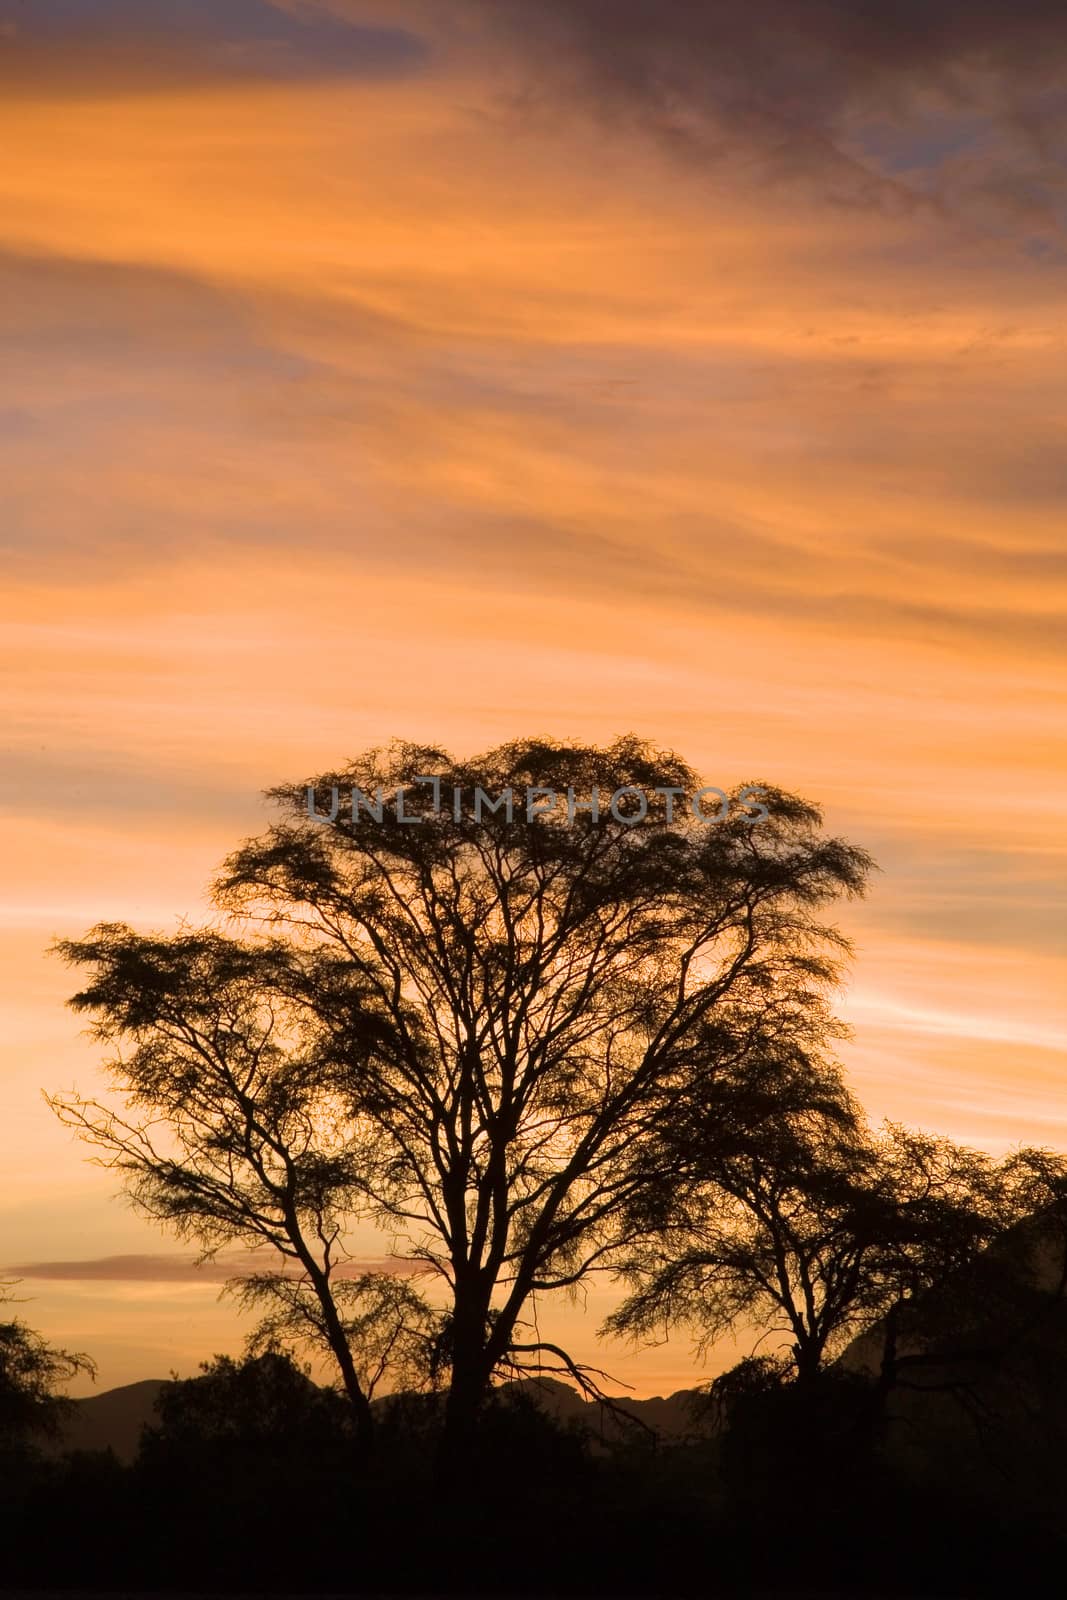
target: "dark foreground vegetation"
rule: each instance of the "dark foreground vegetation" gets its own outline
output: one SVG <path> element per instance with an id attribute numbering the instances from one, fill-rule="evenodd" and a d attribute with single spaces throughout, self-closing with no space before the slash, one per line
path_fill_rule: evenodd
<path id="1" fill-rule="evenodd" d="M 0 1342 L 5 1558 L 11 1584 L 183 1589 L 730 1594 L 751 1589 L 924 1595 L 1018 1588 L 1060 1557 L 1067 1435 L 1067 1162 L 1027 1148 L 999 1160 L 914 1129 L 869 1126 L 836 1061 L 833 995 L 850 947 L 829 916 L 836 901 L 862 893 L 872 862 L 862 850 L 825 834 L 817 807 L 768 784 L 744 787 L 710 808 L 699 778 L 678 757 L 629 738 L 604 749 L 527 739 L 459 764 L 442 751 L 402 745 L 273 793 L 284 819 L 231 856 L 214 890 L 218 919 L 209 927 L 153 936 L 109 923 L 59 947 L 84 980 L 72 1003 L 113 1052 L 109 1098 L 56 1097 L 56 1112 L 98 1151 L 145 1214 L 209 1255 L 239 1245 L 263 1265 L 231 1286 L 257 1319 L 243 1363 L 218 1361 L 199 1379 L 170 1385 L 134 1462 L 37 1448 L 62 1425 L 55 1389 L 86 1359 L 53 1351 L 15 1319 Z M 603 1377 L 545 1335 L 545 1304 L 607 1273 L 621 1288 L 606 1333 L 641 1340 L 673 1327 L 708 1345 L 727 1329 L 749 1328 L 758 1353 L 716 1382 L 683 1428 L 658 1437 L 603 1410 L 599 1429 L 564 1424 L 535 1402 L 530 1377 L 554 1373 L 597 1402 Z M 329 1363 L 336 1388 L 314 1387 L 292 1354 L 305 1349 Z M 502 796 L 553 796 L 554 805 L 514 811 Z M 356 1248 L 373 1227 L 383 1242 L 377 1261 Z"/>
<path id="2" fill-rule="evenodd" d="M 4 1470 L 4 1567 L 7 1586 L 115 1590 L 588 1594 L 697 1594 L 771 1592 L 922 1595 L 995 1593 L 1037 1581 L 1067 1554 L 1051 1513 L 1067 1488 L 1061 1441 L 1025 1463 L 1025 1477 L 1041 1489 L 1032 1503 L 988 1464 L 985 1484 L 961 1483 L 942 1458 L 936 1485 L 913 1475 L 865 1432 L 865 1385 L 836 1374 L 809 1393 L 750 1380 L 725 1432 L 696 1413 L 692 1438 L 659 1443 L 636 1429 L 607 1446 L 577 1426 L 560 1426 L 524 1393 L 497 1396 L 482 1417 L 478 1458 L 462 1483 L 443 1484 L 435 1469 L 436 1408 L 422 1400 L 385 1408 L 373 1463 L 361 1452 L 344 1399 L 310 1383 L 290 1359 L 269 1354 L 242 1365 L 218 1361 L 204 1378 L 171 1384 L 164 1392 L 158 1426 L 147 1432 L 135 1463 L 123 1466 L 109 1453 L 55 1459 L 7 1452 Z M 963 1450 L 981 1453 L 981 1443 L 959 1436 Z"/>

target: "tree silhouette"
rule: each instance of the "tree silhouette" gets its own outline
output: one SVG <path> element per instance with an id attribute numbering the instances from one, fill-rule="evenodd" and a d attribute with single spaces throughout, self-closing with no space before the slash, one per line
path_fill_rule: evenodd
<path id="1" fill-rule="evenodd" d="M 1046 1152 L 1022 1149 L 1001 1163 L 943 1137 L 889 1123 L 873 1134 L 833 1071 L 824 1071 L 824 1099 L 793 1111 L 781 1093 L 760 1127 L 727 1140 L 714 1107 L 687 1106 L 659 1135 L 673 1163 L 670 1182 L 648 1187 L 639 1198 L 646 1226 L 624 1269 L 634 1289 L 606 1323 L 607 1332 L 641 1337 L 663 1326 L 689 1326 L 703 1346 L 743 1322 L 785 1341 L 785 1351 L 739 1370 L 738 1379 L 772 1390 L 787 1378 L 809 1387 L 856 1334 L 869 1329 L 878 1345 L 875 1396 L 879 1413 L 889 1393 L 918 1368 L 951 1359 L 947 1351 L 961 1348 L 961 1301 L 951 1286 L 970 1283 L 980 1261 L 996 1264 L 988 1249 L 1034 1210 L 1063 1214 L 1063 1162 Z M 1004 1332 L 1018 1335 L 1021 1303 L 1016 1294 Z"/>
<path id="2" fill-rule="evenodd" d="M 350 1415 L 337 1391 L 317 1385 L 283 1348 L 273 1347 L 240 1360 L 223 1355 L 201 1364 L 200 1377 L 171 1380 L 162 1386 L 156 1405 L 159 1421 L 147 1429 L 141 1447 L 142 1456 L 158 1458 L 168 1454 L 195 1461 L 198 1456 L 233 1446 L 251 1457 L 266 1452 L 276 1456 L 293 1455 L 298 1446 L 309 1453 L 329 1448 L 344 1438 Z"/>
<path id="3" fill-rule="evenodd" d="M 1067 1284 L 1067 1158 L 1049 1150 L 1022 1147 L 998 1163 L 930 1136 L 913 1134 L 901 1141 L 905 1154 L 917 1144 L 928 1152 L 926 1190 L 912 1179 L 912 1222 L 905 1216 L 885 1261 L 886 1300 L 864 1343 L 877 1355 L 876 1417 L 884 1415 L 887 1399 L 898 1389 L 953 1392 L 965 1407 L 974 1399 L 975 1387 L 988 1388 L 989 1374 L 1014 1362 L 1052 1325 L 1062 1327 Z M 944 1173 L 955 1186 L 954 1194 L 938 1193 L 936 1178 Z"/>
<path id="4" fill-rule="evenodd" d="M 670 1175 L 663 1130 L 692 1100 L 739 1123 L 764 1112 L 768 1081 L 785 1072 L 801 1100 L 806 1073 L 834 1031 L 827 1002 L 848 944 L 819 914 L 836 896 L 861 893 L 870 861 L 864 852 L 822 834 L 818 809 L 766 784 L 759 793 L 766 816 L 754 821 L 747 790 L 733 793 L 714 823 L 699 815 L 699 778 L 678 758 L 628 738 L 607 748 L 517 741 L 468 763 L 416 745 L 369 753 L 340 771 L 272 791 L 289 816 L 233 855 L 216 889 L 218 905 L 239 920 L 240 940 L 214 933 L 153 940 L 110 926 L 61 948 L 93 973 L 73 1005 L 96 1014 L 100 1033 L 135 1046 L 112 1070 L 131 1107 L 127 1116 L 72 1097 L 56 1107 L 108 1153 L 143 1206 L 211 1248 L 240 1237 L 271 1246 L 294 1265 L 284 1291 L 326 1340 L 359 1407 L 367 1392 L 338 1290 L 346 1229 L 372 1219 L 409 1264 L 432 1272 L 444 1298 L 433 1351 L 447 1381 L 446 1458 L 465 1449 L 495 1373 L 561 1369 L 589 1387 L 594 1376 L 536 1331 L 540 1297 L 575 1290 L 591 1272 L 608 1270 L 645 1226 L 636 1197 Z M 426 1338 L 429 1305 L 410 1285 L 377 1348 Z M 501 794 L 526 787 L 568 802 L 510 815 Z"/>
<path id="5" fill-rule="evenodd" d="M 643 1227 L 623 1270 L 634 1290 L 606 1322 L 606 1332 L 639 1337 L 676 1324 L 695 1330 L 701 1351 L 742 1322 L 788 1338 L 789 1366 L 801 1382 L 817 1374 L 828 1351 L 838 1348 L 850 1329 L 869 1319 L 879 1299 L 863 1269 L 869 1242 L 857 1236 L 857 1208 L 871 1153 L 863 1138 L 861 1114 L 832 1064 L 819 1063 L 820 1095 L 812 1095 L 810 1063 L 796 1084 L 778 1074 L 770 1081 L 760 1121 L 727 1126 L 714 1105 L 690 1104 L 663 1129 L 661 1165 L 671 1179 L 648 1186 L 638 1199 Z M 765 1356 L 762 1365 L 745 1369 L 745 1377 L 766 1378 L 778 1359 Z"/>
<path id="6" fill-rule="evenodd" d="M 19 1452 L 39 1439 L 54 1436 L 61 1427 L 72 1403 L 58 1390 L 79 1373 L 95 1376 L 95 1366 L 88 1356 L 51 1347 L 42 1336 L 17 1317 L 0 1322 L 0 1451 L 5 1455 Z M 10 1303 L 9 1285 L 0 1285 L 0 1304 Z"/>
<path id="7" fill-rule="evenodd" d="M 235 1279 L 232 1287 L 245 1305 L 266 1307 L 257 1346 L 285 1337 L 308 1340 L 332 1355 L 365 1443 L 374 1431 L 370 1401 L 386 1367 L 409 1381 L 428 1363 L 433 1318 L 412 1286 L 392 1273 L 353 1269 L 344 1245 L 345 1225 L 363 1208 L 366 1140 L 356 1111 L 337 1096 L 299 996 L 308 979 L 300 951 L 273 940 L 252 946 L 210 930 L 150 939 L 120 925 L 100 925 L 88 939 L 60 947 L 69 958 L 94 967 L 94 982 L 72 1003 L 96 1014 L 94 1033 L 105 1042 L 132 1041 L 134 1048 L 111 1067 L 126 1104 L 121 1110 L 69 1095 L 51 1100 L 60 1115 L 105 1152 L 101 1159 L 124 1176 L 129 1194 L 140 1208 L 210 1254 L 235 1241 L 269 1252 L 277 1266 Z"/>

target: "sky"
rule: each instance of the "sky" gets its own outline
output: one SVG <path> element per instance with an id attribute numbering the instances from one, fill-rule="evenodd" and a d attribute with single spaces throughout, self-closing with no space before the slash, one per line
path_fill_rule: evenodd
<path id="1" fill-rule="evenodd" d="M 75 983 L 47 946 L 107 918 L 164 930 L 208 915 L 204 889 L 227 850 L 271 820 L 262 789 L 320 771 L 395 735 L 468 754 L 525 733 L 602 741 L 631 730 L 681 754 L 718 786 L 767 779 L 819 803 L 828 829 L 871 851 L 880 865 L 866 899 L 838 913 L 857 950 L 839 1010 L 854 1032 L 842 1055 L 869 1114 L 921 1124 L 998 1153 L 1024 1141 L 1067 1150 L 1064 597 L 1067 590 L 1067 13 L 1058 2 L 750 0 L 748 4 L 574 0 L 0 0 L 0 554 L 3 564 L 0 976 L 0 1264 L 32 1326 L 98 1359 L 100 1388 L 195 1367 L 247 1333 L 211 1275 L 134 1213 L 43 1103 L 42 1090 L 99 1089 L 98 1052 L 64 1004 Z M 605 1284 L 541 1322 L 642 1394 L 671 1392 L 731 1363 L 732 1345 L 698 1365 L 684 1336 L 642 1353 L 592 1339 L 613 1295 Z"/>

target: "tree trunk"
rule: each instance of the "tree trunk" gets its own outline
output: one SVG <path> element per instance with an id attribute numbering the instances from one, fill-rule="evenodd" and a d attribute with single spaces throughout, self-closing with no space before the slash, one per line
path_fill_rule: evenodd
<path id="1" fill-rule="evenodd" d="M 337 1329 L 337 1344 L 331 1337 L 331 1345 L 340 1368 L 347 1397 L 352 1408 L 358 1441 L 362 1447 L 369 1451 L 373 1443 L 375 1430 L 374 1419 L 369 1401 L 359 1382 L 352 1357 L 342 1330 Z"/>
<path id="2" fill-rule="evenodd" d="M 327 1278 L 309 1258 L 312 1281 L 322 1310 L 322 1326 L 340 1372 L 345 1392 L 352 1409 L 358 1442 L 365 1451 L 369 1451 L 373 1444 L 375 1429 L 374 1419 L 369 1400 L 361 1385 L 350 1347 Z"/>
<path id="3" fill-rule="evenodd" d="M 457 1292 L 453 1321 L 451 1381 L 446 1401 L 439 1464 L 445 1482 L 458 1490 L 476 1460 L 478 1419 L 488 1392 L 491 1373 L 486 1345 L 487 1329 L 487 1310 L 481 1288 Z"/>

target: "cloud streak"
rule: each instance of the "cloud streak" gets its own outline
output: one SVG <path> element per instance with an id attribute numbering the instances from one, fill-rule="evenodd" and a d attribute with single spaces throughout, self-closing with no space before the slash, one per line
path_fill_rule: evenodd
<path id="1" fill-rule="evenodd" d="M 204 1262 L 162 1253 L 122 1254 L 79 1260 L 58 1260 L 21 1263 L 0 1268 L 0 1279 L 165 1284 L 172 1283 L 226 1283 L 270 1270 L 264 1257 L 245 1252 L 220 1252 Z M 335 1277 L 352 1280 L 371 1272 L 401 1277 L 418 1276 L 428 1270 L 424 1265 L 393 1256 L 341 1262 L 334 1270 Z M 302 1276 L 297 1270 L 285 1269 L 284 1275 L 297 1280 Z"/>
<path id="2" fill-rule="evenodd" d="M 1020 223 L 1042 238 L 1062 226 L 1065 183 L 1062 163 L 1067 123 L 1061 76 L 1067 52 L 1067 12 L 1054 0 L 1029 0 L 1008 9 L 990 0 L 907 0 L 888 7 L 857 0 L 757 0 L 740 7 L 727 0 L 664 0 L 653 7 L 638 0 L 549 0 L 532 7 L 519 0 L 458 0 L 446 13 L 504 47 L 521 85 L 514 104 L 525 119 L 549 104 L 588 105 L 617 124 L 644 129 L 675 157 L 729 181 L 813 185 L 838 205 L 889 211 L 954 210 L 996 229 Z M 412 11 L 428 25 L 441 10 L 422 1 Z M 359 0 L 325 0 L 335 12 L 359 11 Z"/>
<path id="3" fill-rule="evenodd" d="M 57 91 L 93 98 L 107 94 L 169 90 L 188 85 L 290 81 L 327 77 L 373 80 L 403 76 L 425 65 L 426 44 L 410 31 L 390 26 L 362 26 L 309 5 L 275 0 L 181 0 L 176 5 L 145 0 L 7 0 L 0 8 L 0 81 L 6 93 L 37 94 Z"/>

